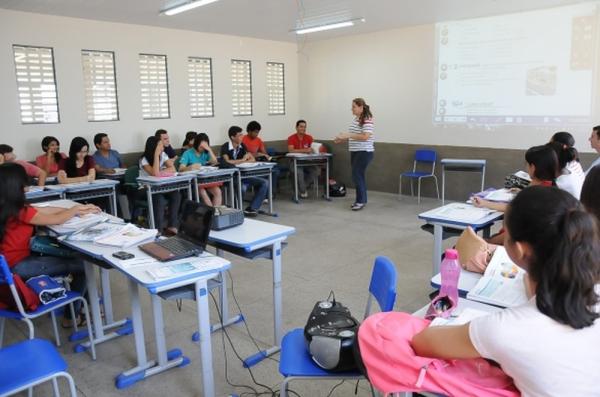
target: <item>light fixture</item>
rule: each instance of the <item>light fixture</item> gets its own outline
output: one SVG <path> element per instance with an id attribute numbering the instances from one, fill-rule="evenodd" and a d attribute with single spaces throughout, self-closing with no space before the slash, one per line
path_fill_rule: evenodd
<path id="1" fill-rule="evenodd" d="M 292 31 L 299 35 L 334 29 L 347 27 L 355 25 L 355 22 L 365 22 L 365 18 L 357 18 L 351 20 L 327 24 L 308 27 L 304 27 L 292 30 Z"/>
<path id="2" fill-rule="evenodd" d="M 160 12 L 166 15 L 171 16 L 202 6 L 218 1 L 219 0 L 198 0 L 194 1 L 188 1 L 182 4 L 163 10 Z"/>

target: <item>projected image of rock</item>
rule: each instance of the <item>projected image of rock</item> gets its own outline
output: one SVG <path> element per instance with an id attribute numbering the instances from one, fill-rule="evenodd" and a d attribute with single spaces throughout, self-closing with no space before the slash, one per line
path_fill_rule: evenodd
<path id="1" fill-rule="evenodd" d="M 527 70 L 526 87 L 526 96 L 552 96 L 556 94 L 557 78 L 557 70 L 556 66 L 544 66 Z"/>

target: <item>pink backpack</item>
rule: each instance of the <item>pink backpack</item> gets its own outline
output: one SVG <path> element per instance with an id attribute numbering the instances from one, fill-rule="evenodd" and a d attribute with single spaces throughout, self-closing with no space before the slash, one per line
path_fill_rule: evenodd
<path id="1" fill-rule="evenodd" d="M 511 397 L 520 395 L 513 382 L 501 369 L 481 358 L 449 361 L 416 356 L 410 344 L 413 336 L 428 326 L 430 322 L 406 313 L 394 312 L 387 312 L 373 315 L 366 319 L 359 329 L 358 337 L 360 352 L 369 379 L 374 387 L 385 394 L 414 391 L 440 393 L 448 396 Z"/>

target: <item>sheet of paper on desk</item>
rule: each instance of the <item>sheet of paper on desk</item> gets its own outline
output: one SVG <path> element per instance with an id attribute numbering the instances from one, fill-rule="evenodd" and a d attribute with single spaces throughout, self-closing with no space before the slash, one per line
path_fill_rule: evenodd
<path id="1" fill-rule="evenodd" d="M 430 324 L 430 326 L 454 326 L 461 325 L 465 324 L 478 317 L 489 315 L 491 313 L 486 311 L 469 308 L 466 308 L 462 310 L 458 309 L 460 311 L 457 313 L 455 312 L 451 317 L 446 319 L 439 317 L 435 318 Z"/>
<path id="2" fill-rule="evenodd" d="M 131 224 L 121 225 L 121 228 L 115 228 L 113 232 L 101 236 L 94 240 L 98 244 L 124 248 L 155 238 L 157 234 L 157 229 L 143 229 Z"/>
<path id="3" fill-rule="evenodd" d="M 244 162 L 246 163 L 242 163 L 235 165 L 239 168 L 250 168 L 255 167 L 260 164 L 256 162 Z"/>
<path id="4" fill-rule="evenodd" d="M 286 154 L 286 156 L 291 157 L 305 157 L 311 155 L 308 153 L 304 153 L 290 152 Z"/>
<path id="5" fill-rule="evenodd" d="M 528 299 L 526 293 L 524 279 L 526 272 L 511 261 L 504 247 L 498 247 L 495 252 L 482 277 L 473 289 L 467 294 L 467 298 L 473 300 L 495 305 L 502 307 L 514 307 L 526 303 Z"/>
<path id="6" fill-rule="evenodd" d="M 182 274 L 197 270 L 197 265 L 187 262 L 184 263 L 177 263 L 168 265 L 154 269 L 147 270 L 147 273 L 155 279 L 159 279 L 171 277 L 178 274 Z"/>
<path id="7" fill-rule="evenodd" d="M 103 222 L 84 229 L 80 232 L 76 232 L 68 236 L 66 239 L 70 241 L 84 241 L 95 242 L 100 239 L 106 236 L 113 234 L 122 230 L 126 226 L 121 223 Z"/>
<path id="8" fill-rule="evenodd" d="M 487 200 L 499 202 L 510 202 L 515 197 L 516 193 L 510 189 L 498 189 L 487 194 L 484 198 Z"/>
<path id="9" fill-rule="evenodd" d="M 473 223 L 489 215 L 491 211 L 487 209 L 479 208 L 467 204 L 453 203 L 440 208 L 435 212 L 435 216 L 440 218 L 458 222 Z"/>

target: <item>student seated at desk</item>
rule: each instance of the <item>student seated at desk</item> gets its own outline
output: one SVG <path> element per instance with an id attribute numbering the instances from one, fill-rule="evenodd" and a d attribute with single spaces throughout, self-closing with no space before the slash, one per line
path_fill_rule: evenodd
<path id="1" fill-rule="evenodd" d="M 221 164 L 224 166 L 235 166 L 242 163 L 255 161 L 254 157 L 248 152 L 242 142 L 243 138 L 242 129 L 238 126 L 233 126 L 229 128 L 228 134 L 230 141 L 223 144 L 221 148 Z M 244 188 L 250 186 L 254 187 L 254 196 L 249 206 L 244 211 L 245 215 L 251 217 L 256 217 L 263 201 L 267 198 L 268 190 L 267 181 L 259 177 L 244 178 L 242 183 Z"/>
<path id="2" fill-rule="evenodd" d="M 476 318 L 464 325 L 426 328 L 412 338 L 412 346 L 417 356 L 446 359 L 467 359 L 481 357 L 495 361 L 513 381 L 523 396 L 599 396 L 600 352 L 600 298 L 598 291 L 600 280 L 600 234 L 593 216 L 585 212 L 577 201 L 569 194 L 559 189 L 546 189 L 538 186 L 524 189 L 509 205 L 506 217 L 505 248 L 512 261 L 528 271 L 526 286 L 531 299 L 525 304 Z"/>
<path id="3" fill-rule="evenodd" d="M 26 161 L 21 160 L 17 160 L 17 156 L 15 155 L 12 147 L 8 145 L 4 144 L 0 144 L 0 164 L 5 163 L 13 163 L 18 164 L 24 168 L 28 177 L 33 178 L 37 178 L 38 186 L 44 186 L 47 175 L 45 171 L 34 165 Z"/>
<path id="4" fill-rule="evenodd" d="M 313 153 L 312 147 L 313 137 L 306 132 L 307 128 L 307 124 L 305 120 L 298 120 L 296 123 L 296 132 L 288 137 L 287 142 L 288 148 L 288 152 L 293 153 L 304 153 L 309 154 Z M 308 166 L 306 167 L 300 167 L 297 173 L 297 177 L 299 193 L 301 198 L 306 198 L 308 197 L 306 181 L 312 182 L 318 173 L 318 166 Z"/>
<path id="5" fill-rule="evenodd" d="M 80 259 L 32 255 L 30 251 L 30 240 L 35 226 L 56 225 L 64 223 L 73 217 L 100 212 L 99 208 L 93 205 L 77 205 L 69 209 L 46 207 L 36 208 L 25 204 L 25 195 L 28 179 L 24 169 L 17 164 L 7 163 L 0 165 L 0 228 L 0 251 L 4 256 L 12 272 L 19 275 L 25 281 L 31 277 L 42 275 L 56 276 L 72 274 L 71 290 L 85 293 L 85 279 L 83 263 Z M 63 322 L 64 327 L 71 327 L 73 322 L 70 310 L 65 310 Z M 77 301 L 74 313 L 79 313 L 80 307 Z M 75 320 L 80 324 L 80 316 Z"/>
<path id="6" fill-rule="evenodd" d="M 170 138 L 168 133 L 165 129 L 160 129 L 155 132 L 155 137 L 161 140 L 162 144 L 164 148 L 164 153 L 169 156 L 168 157 L 174 161 L 176 160 L 178 156 L 177 155 L 175 151 L 170 142 Z"/>
<path id="7" fill-rule="evenodd" d="M 577 199 L 579 199 L 585 175 L 580 165 L 576 167 L 579 163 L 577 150 L 573 147 L 569 147 L 565 148 L 564 145 L 558 142 L 551 142 L 547 144 L 556 152 L 559 164 L 559 174 L 556 180 L 556 186 L 570 193 Z"/>
<path id="8" fill-rule="evenodd" d="M 179 217 L 178 217 L 181 201 L 181 196 L 178 190 L 166 193 L 158 193 L 152 195 L 155 225 L 159 232 L 169 235 L 176 235 L 179 223 Z M 140 176 L 166 177 L 175 174 L 174 162 L 168 156 L 165 152 L 162 140 L 154 136 L 147 138 L 144 152 L 139 161 L 140 172 Z M 166 225 L 164 220 L 165 208 L 168 202 L 168 217 Z"/>
<path id="9" fill-rule="evenodd" d="M 262 139 L 258 136 L 262 128 L 260 124 L 256 121 L 250 121 L 246 128 L 246 135 L 243 136 L 242 142 L 247 151 L 258 161 L 271 161 L 272 157 L 269 155 Z M 279 177 L 281 172 L 278 166 L 276 164 L 272 169 L 272 183 L 274 188 L 273 197 L 275 197 L 275 192 L 277 189 Z"/>
<path id="10" fill-rule="evenodd" d="M 59 170 L 57 177 L 59 183 L 63 184 L 85 182 L 91 182 L 95 180 L 96 175 L 95 166 L 95 162 L 92 156 L 89 155 L 89 144 L 83 137 L 75 137 L 72 141 L 69 150 L 69 157 L 61 160 L 59 164 Z"/>
<path id="11" fill-rule="evenodd" d="M 110 140 L 107 134 L 103 133 L 99 133 L 94 136 L 94 142 L 96 149 L 96 151 L 93 156 L 96 171 L 101 174 L 114 174 L 116 168 L 123 168 L 123 165 L 120 154 L 116 150 L 112 150 Z"/>
<path id="12" fill-rule="evenodd" d="M 194 140 L 198 134 L 199 133 L 192 131 L 190 131 L 186 133 L 184 141 L 182 145 L 182 147 L 180 155 L 182 155 L 189 149 L 193 149 L 194 145 Z"/>
<path id="13" fill-rule="evenodd" d="M 592 149 L 596 150 L 596 152 L 600 153 L 600 125 L 593 127 L 593 129 L 589 139 L 590 144 L 592 148 Z M 586 172 L 586 174 L 589 173 L 592 168 L 598 165 L 600 165 L 600 157 L 593 162 Z"/>
<path id="14" fill-rule="evenodd" d="M 600 221 L 600 166 L 596 166 L 589 170 L 588 172 L 583 185 L 580 199 L 587 211 L 595 215 L 599 223 Z"/>
<path id="15" fill-rule="evenodd" d="M 47 136 L 42 139 L 41 144 L 44 153 L 36 158 L 36 165 L 40 168 L 46 172 L 47 176 L 56 176 L 59 171 L 59 166 L 60 162 L 63 158 L 67 158 L 65 154 L 60 152 L 60 144 L 57 138 L 51 136 Z"/>
<path id="16" fill-rule="evenodd" d="M 187 149 L 183 154 L 180 160 L 179 171 L 183 171 L 197 170 L 206 165 L 217 165 L 218 161 L 210 146 L 209 137 L 204 132 L 196 135 L 193 141 L 193 148 Z M 222 195 L 221 190 L 222 182 L 216 182 L 199 186 L 199 193 L 205 205 L 217 207 L 222 205 Z M 210 197 L 209 192 L 212 197 Z"/>

